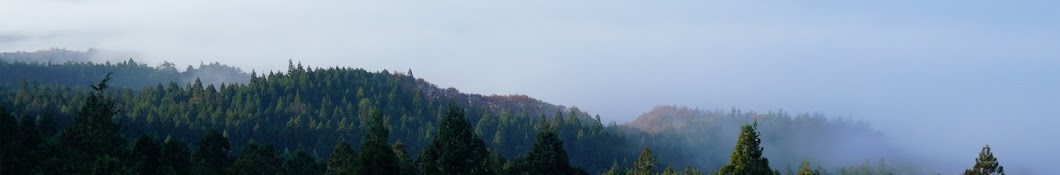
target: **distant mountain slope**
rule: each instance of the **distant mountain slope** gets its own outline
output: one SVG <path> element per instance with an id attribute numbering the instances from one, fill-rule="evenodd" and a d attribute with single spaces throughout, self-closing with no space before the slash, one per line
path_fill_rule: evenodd
<path id="1" fill-rule="evenodd" d="M 250 75 L 239 68 L 218 63 L 200 64 L 197 68 L 189 66 L 181 71 L 173 64 L 166 62 L 158 66 L 149 66 L 131 59 L 113 63 L 92 62 L 102 51 L 91 49 L 87 51 L 74 51 L 57 49 L 32 52 L 16 52 L 0 53 L 0 86 L 17 86 L 24 80 L 29 83 L 53 83 L 71 86 L 80 86 L 91 83 L 108 73 L 113 73 L 115 78 L 112 82 L 114 86 L 132 88 L 137 89 L 172 82 L 182 85 L 193 83 L 198 79 L 201 83 L 219 85 L 223 83 L 227 84 L 244 83 L 249 82 Z"/>
<path id="2" fill-rule="evenodd" d="M 867 160 L 875 160 L 893 153 L 884 136 L 863 123 L 816 114 L 790 115 L 783 111 L 763 113 L 745 112 L 734 109 L 730 111 L 712 111 L 672 106 L 659 106 L 624 125 L 603 125 L 600 120 L 577 108 L 552 104 L 524 95 L 484 95 L 463 93 L 454 88 L 440 88 L 424 79 L 415 78 L 412 73 L 392 73 L 386 70 L 375 72 L 346 67 L 312 68 L 290 62 L 287 72 L 245 73 L 217 63 L 204 65 L 181 72 L 172 66 L 149 67 L 131 60 L 114 64 L 82 63 L 55 64 L 0 61 L 0 105 L 6 106 L 18 115 L 31 116 L 55 116 L 60 126 L 70 120 L 83 100 L 87 85 L 100 79 L 107 72 L 114 72 L 115 89 L 111 92 L 122 110 L 116 118 L 124 123 L 130 139 L 142 134 L 152 134 L 164 138 L 184 140 L 192 144 L 209 128 L 221 129 L 237 150 L 251 141 L 276 145 L 280 150 L 304 147 L 318 157 L 326 157 L 336 142 L 345 141 L 359 146 L 366 128 L 370 111 L 377 110 L 385 116 L 385 123 L 390 130 L 390 143 L 402 141 L 411 155 L 417 155 L 435 136 L 439 120 L 443 116 L 446 105 L 452 103 L 467 109 L 467 118 L 474 127 L 474 132 L 497 156 L 511 159 L 525 155 L 533 144 L 537 132 L 547 127 L 555 127 L 573 164 L 592 172 L 601 172 L 616 164 L 624 166 L 636 160 L 636 152 L 647 146 L 658 156 L 659 168 L 692 166 L 711 171 L 725 163 L 732 152 L 741 125 L 755 122 L 759 124 L 766 156 L 776 169 L 809 160 L 831 168 L 847 166 Z M 241 73 L 247 76 L 244 83 L 209 84 L 206 80 Z M 200 78 L 187 80 L 188 76 Z"/>
<path id="3" fill-rule="evenodd" d="M 573 164 L 593 172 L 602 171 L 614 163 L 629 160 L 636 153 L 626 143 L 617 126 L 603 126 L 598 120 L 579 110 L 551 104 L 524 95 L 490 96 L 461 93 L 454 88 L 442 89 L 422 79 L 416 79 L 409 73 L 391 73 L 386 70 L 375 72 L 351 68 L 312 68 L 290 63 L 288 72 L 251 73 L 248 83 L 215 85 L 199 81 L 183 84 L 172 82 L 161 83 L 147 77 L 114 73 L 115 81 L 124 78 L 154 85 L 131 84 L 145 88 L 115 89 L 113 93 L 122 111 L 116 118 L 126 124 L 128 133 L 132 136 L 151 134 L 192 142 L 211 127 L 221 129 L 237 148 L 252 141 L 274 144 L 281 149 L 292 149 L 302 146 L 322 157 L 327 155 L 337 141 L 345 141 L 359 146 L 371 111 L 376 110 L 382 113 L 391 132 L 390 140 L 403 142 L 411 155 L 417 155 L 435 136 L 439 120 L 444 114 L 447 104 L 451 103 L 468 108 L 467 117 L 479 138 L 497 155 L 511 159 L 527 153 L 534 142 L 537 132 L 548 126 L 557 129 Z M 63 81 L 44 81 L 0 88 L 0 105 L 10 106 L 17 114 L 31 116 L 56 114 L 60 124 L 74 116 L 88 84 L 78 85 L 78 81 L 98 81 L 102 76 L 92 78 L 73 70 L 106 70 L 119 72 L 156 71 L 161 70 L 132 63 L 121 63 L 114 65 L 89 63 L 67 64 L 43 64 L 7 63 L 0 61 L 2 71 L 31 70 L 32 74 L 5 75 L 3 81 L 32 79 L 40 73 L 54 73 L 34 80 L 46 80 L 50 77 L 78 77 Z"/>
<path id="4" fill-rule="evenodd" d="M 899 152 L 889 145 L 888 139 L 865 123 L 839 118 L 830 118 L 820 114 L 802 114 L 790 115 L 782 110 L 774 112 L 762 113 L 746 112 L 735 109 L 728 111 L 708 111 L 685 107 L 669 106 L 658 106 L 629 123 L 623 124 L 633 145 L 646 145 L 657 150 L 656 154 L 660 160 L 667 160 L 670 165 L 691 165 L 699 167 L 718 167 L 727 162 L 734 147 L 740 126 L 744 124 L 757 123 L 760 131 L 765 155 L 770 161 L 773 167 L 780 168 L 789 165 L 797 167 L 804 160 L 819 163 L 828 168 L 851 166 L 855 163 L 886 158 L 894 159 Z"/>
<path id="5" fill-rule="evenodd" d="M 55 64 L 70 63 L 82 63 L 91 62 L 104 63 L 110 61 L 118 61 L 141 57 L 140 55 L 132 52 L 123 52 L 99 49 L 88 49 L 84 51 L 62 49 L 56 48 L 27 52 L 26 51 L 6 52 L 0 52 L 0 60 L 5 60 L 11 62 L 45 63 Z"/>
<path id="6" fill-rule="evenodd" d="M 657 106 L 650 111 L 641 115 L 631 122 L 624 125 L 626 126 L 644 132 L 652 134 L 657 134 L 664 131 L 671 130 L 679 130 L 689 125 L 688 121 L 691 121 L 694 117 L 701 116 L 706 116 L 713 115 L 704 111 L 682 107 L 670 106 Z"/>

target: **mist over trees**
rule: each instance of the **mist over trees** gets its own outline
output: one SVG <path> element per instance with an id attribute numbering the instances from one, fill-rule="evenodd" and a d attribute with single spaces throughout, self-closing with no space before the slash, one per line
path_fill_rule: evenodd
<path id="1" fill-rule="evenodd" d="M 73 87 L 83 87 L 83 85 L 93 83 L 97 79 L 107 74 L 113 74 L 113 80 L 109 81 L 113 87 L 139 89 L 165 83 L 189 84 L 197 81 L 206 84 L 218 86 L 222 84 L 244 84 L 249 82 L 250 74 L 239 68 L 218 63 L 201 63 L 196 68 L 190 65 L 185 68 L 180 68 L 169 62 L 164 62 L 156 66 L 152 66 L 128 58 L 123 61 L 99 63 L 92 63 L 94 57 L 100 56 L 102 51 L 92 49 L 83 52 L 58 49 L 31 52 L 10 52 L 0 53 L 0 84 L 7 86 L 17 86 L 22 83 L 34 83 L 57 84 Z"/>
<path id="2" fill-rule="evenodd" d="M 289 62 L 288 72 L 250 73 L 247 83 L 212 84 L 196 81 L 180 84 L 176 81 L 133 77 L 137 82 L 154 84 L 141 87 L 130 84 L 116 87 L 123 74 L 108 73 L 86 80 L 26 82 L 20 79 L 45 79 L 57 75 L 42 73 L 51 71 L 77 75 L 81 74 L 61 70 L 82 70 L 128 72 L 135 70 L 160 71 L 131 61 L 114 65 L 89 63 L 65 64 L 11 63 L 0 61 L 3 71 L 17 70 L 20 81 L 4 77 L 0 86 L 0 119 L 3 137 L 2 174 L 378 174 L 801 174 L 922 174 L 922 167 L 909 166 L 900 162 L 886 163 L 881 155 L 862 155 L 839 159 L 852 152 L 837 149 L 860 143 L 868 150 L 886 149 L 870 145 L 884 144 L 882 135 L 860 122 L 825 117 L 818 114 L 788 114 L 782 111 L 761 114 L 733 109 L 728 112 L 661 106 L 628 124 L 602 123 L 600 119 L 576 108 L 552 105 L 524 96 L 485 96 L 461 93 L 453 89 L 440 89 L 408 73 L 374 72 L 348 68 L 312 68 Z M 1004 174 L 987 145 L 967 174 Z"/>

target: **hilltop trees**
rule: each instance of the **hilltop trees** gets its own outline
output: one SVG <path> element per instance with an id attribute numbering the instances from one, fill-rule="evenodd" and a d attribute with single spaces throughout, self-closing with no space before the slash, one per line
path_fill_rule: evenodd
<path id="1" fill-rule="evenodd" d="M 754 124 L 743 125 L 736 146 L 730 158 L 730 162 L 726 165 L 722 166 L 718 173 L 724 175 L 750 175 L 779 174 L 770 168 L 768 159 L 762 156 L 763 149 L 760 145 L 759 133 L 756 131 L 757 127 L 757 122 Z"/>
<path id="2" fill-rule="evenodd" d="M 450 104 L 445 117 L 440 123 L 437 135 L 438 135 L 419 158 L 421 173 L 426 174 L 460 174 L 469 175 L 492 174 L 496 173 L 489 163 L 488 154 L 484 142 L 472 133 L 471 125 L 464 117 L 464 110 L 454 105 Z"/>
<path id="3" fill-rule="evenodd" d="M 37 81 L 53 77 L 91 76 L 102 70 L 121 69 L 108 84 L 113 83 L 105 92 L 121 107 L 110 120 L 121 124 L 123 139 L 149 135 L 188 143 L 186 151 L 196 154 L 199 139 L 210 129 L 217 129 L 229 141 L 229 157 L 236 157 L 250 140 L 265 144 L 272 144 L 278 151 L 304 147 L 311 155 L 327 158 L 338 141 L 345 140 L 356 153 L 366 140 L 360 138 L 370 132 L 371 110 L 375 109 L 383 115 L 383 126 L 389 130 L 387 142 L 402 141 L 408 167 L 419 167 L 415 161 L 437 137 L 448 109 L 446 103 L 451 102 L 465 109 L 464 116 L 476 137 L 484 140 L 482 146 L 490 151 L 485 157 L 494 157 L 491 164 L 502 164 L 508 161 L 502 159 L 526 155 L 534 146 L 538 124 L 556 122 L 559 138 L 563 143 L 572 164 L 594 172 L 605 168 L 612 163 L 604 160 L 631 160 L 635 153 L 626 149 L 624 136 L 619 126 L 605 126 L 589 118 L 588 114 L 571 108 L 549 104 L 526 96 L 488 96 L 461 93 L 454 89 L 442 89 L 409 75 L 384 71 L 374 72 L 353 68 L 314 68 L 292 64 L 293 69 L 282 72 L 251 72 L 249 83 L 212 84 L 206 76 L 196 83 L 195 77 L 173 82 L 165 77 L 156 77 L 138 70 L 151 67 L 133 65 L 138 63 L 102 64 L 87 63 L 42 65 L 21 63 L 0 63 L 3 71 L 11 71 L 0 85 L 0 105 L 5 106 L 18 122 L 18 115 L 41 121 L 54 119 L 54 122 L 39 122 L 42 136 L 65 136 L 47 128 L 67 128 L 90 93 L 88 88 L 66 86 L 83 81 Z M 538 121 L 536 116 L 553 112 L 572 113 L 559 120 Z M 41 163 L 49 165 L 49 170 L 62 170 L 66 160 L 55 159 Z M 85 72 L 92 73 L 75 76 L 54 72 Z M 118 148 L 129 149 L 134 143 L 130 142 Z M 131 79 L 140 81 L 129 81 L 140 84 L 131 86 L 124 81 Z M 170 64 L 164 71 L 178 70 Z M 116 155 L 124 161 L 129 161 L 126 155 Z M 26 74 L 13 70 L 33 70 Z M 129 77 L 129 73 L 148 76 Z M 41 144 L 50 144 L 47 139 Z"/>
<path id="4" fill-rule="evenodd" d="M 730 137 L 711 136 L 754 119 L 766 118 L 762 128 L 770 137 L 761 137 L 757 125 L 744 126 L 723 174 L 772 174 L 759 142 L 792 135 L 772 133 L 812 128 L 847 127 L 847 123 L 827 123 L 823 117 L 788 117 L 784 114 L 752 114 L 737 112 L 727 118 L 708 118 L 688 124 L 686 131 L 670 130 L 641 135 L 624 133 L 625 128 L 614 123 L 606 125 L 573 108 L 549 106 L 524 96 L 515 97 L 466 95 L 452 89 L 435 89 L 429 84 L 404 75 L 344 68 L 313 68 L 293 66 L 293 70 L 283 73 L 254 74 L 250 84 L 211 84 L 201 81 L 184 85 L 169 83 L 141 89 L 123 89 L 107 88 L 107 78 L 90 91 L 70 87 L 24 83 L 20 88 L 0 87 L 0 108 L 12 109 L 0 116 L 3 153 L 2 174 L 82 174 L 86 173 L 193 174 L 243 173 L 262 174 L 286 173 L 299 174 L 584 174 L 583 168 L 598 173 L 614 163 L 614 174 L 701 174 L 695 167 L 716 169 L 726 162 L 725 157 L 686 156 L 682 161 L 672 157 L 681 147 L 668 146 L 662 141 L 669 140 L 707 148 L 695 151 L 712 154 L 727 153 L 730 148 L 716 149 L 717 140 L 734 141 Z M 681 140 L 671 134 L 697 134 L 710 138 Z M 783 162 L 793 155 L 771 155 L 775 162 Z M 980 168 L 977 160 L 977 169 L 992 169 L 989 162 Z M 101 145 L 111 145 L 101 151 L 92 151 Z M 802 169 L 809 174 L 824 169 Z M 83 143 L 71 141 L 75 138 L 94 142 Z M 675 170 L 681 166 L 688 166 L 684 172 Z M 718 124 L 703 127 L 706 121 Z M 444 105 L 444 101 L 455 101 L 453 105 Z"/>
<path id="5" fill-rule="evenodd" d="M 972 169 L 966 169 L 963 175 L 1004 175 L 1004 167 L 1000 166 L 996 158 L 993 154 L 989 145 L 985 145 L 982 149 L 979 155 L 976 159 L 976 162 Z"/>

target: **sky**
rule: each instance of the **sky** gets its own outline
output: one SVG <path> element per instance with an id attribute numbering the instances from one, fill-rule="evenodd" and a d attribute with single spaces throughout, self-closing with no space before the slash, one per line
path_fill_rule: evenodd
<path id="1" fill-rule="evenodd" d="M 155 64 L 167 61 L 185 65 L 216 61 L 260 72 L 284 70 L 288 59 L 315 67 L 347 66 L 378 70 L 412 71 L 417 76 L 443 87 L 455 87 L 464 92 L 484 94 L 525 94 L 555 104 L 574 106 L 612 121 L 626 122 L 658 105 L 676 105 L 712 109 L 739 108 L 760 111 L 783 109 L 792 112 L 817 112 L 863 120 L 931 160 L 947 163 L 945 171 L 960 172 L 959 167 L 970 167 L 982 144 L 990 144 L 1008 172 L 1041 173 L 1053 165 L 1060 165 L 1060 140 L 1055 139 L 1060 131 L 1060 38 L 1060 1 L 996 1 L 974 0 L 950 1 L 837 1 L 815 0 L 784 2 L 712 1 L 629 1 L 561 1 L 555 0 L 511 1 L 457 0 L 451 1 L 257 0 L 0 0 L 0 51 L 29 51 L 52 48 L 83 49 L 96 48 L 140 53 L 142 60 Z"/>

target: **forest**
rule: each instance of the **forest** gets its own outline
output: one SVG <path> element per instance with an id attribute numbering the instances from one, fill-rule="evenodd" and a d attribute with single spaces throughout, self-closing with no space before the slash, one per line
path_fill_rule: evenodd
<path id="1" fill-rule="evenodd" d="M 290 61 L 287 72 L 245 73 L 240 69 L 218 63 L 204 64 L 179 71 L 170 63 L 152 67 L 132 60 L 115 63 L 70 62 L 50 63 L 5 60 L 0 56 L 0 124 L 3 143 L 0 158 L 0 174 L 428 174 L 847 174 L 955 174 L 961 172 L 939 172 L 907 162 L 885 159 L 883 154 L 855 155 L 851 152 L 836 151 L 841 145 L 869 150 L 887 150 L 884 136 L 863 122 L 817 114 L 789 114 L 781 110 L 762 113 L 737 109 L 714 111 L 674 106 L 660 106 L 629 123 L 602 122 L 601 117 L 573 107 L 554 105 L 523 95 L 482 95 L 462 93 L 453 88 L 443 89 L 414 76 L 412 72 L 369 71 L 355 68 L 339 67 L 314 68 Z M 1005 174 L 987 144 L 963 174 Z"/>

